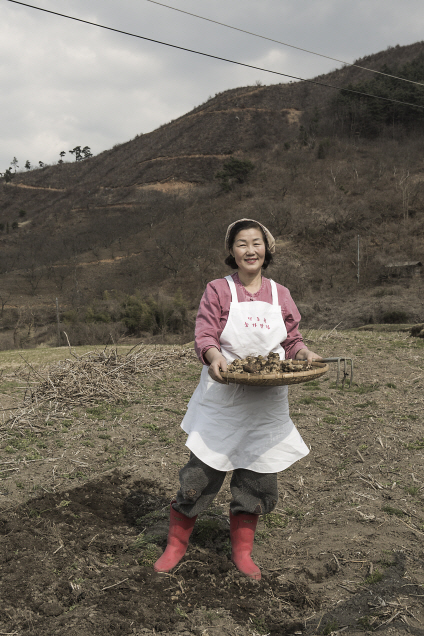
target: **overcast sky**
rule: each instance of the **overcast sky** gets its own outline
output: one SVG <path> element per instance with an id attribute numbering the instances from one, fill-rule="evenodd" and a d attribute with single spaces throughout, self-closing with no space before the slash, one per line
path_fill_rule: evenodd
<path id="1" fill-rule="evenodd" d="M 0 0 L 0 172 L 4 171 L 15 156 L 22 170 L 27 159 L 35 166 L 39 162 L 56 163 L 62 150 L 67 152 L 66 161 L 74 160 L 68 151 L 78 145 L 89 146 L 94 154 L 147 132 L 189 111 L 218 92 L 259 82 L 267 84 L 289 81 L 277 76 L 189 53 L 62 18 L 4 0 Z M 348 62 L 393 46 L 410 44 L 423 39 L 424 29 L 424 0 L 192 0 L 162 0 L 165 4 L 249 31 Z M 144 0 L 29 0 L 30 4 L 150 38 L 299 77 L 310 78 L 342 66 L 336 62 L 309 54 L 189 16 Z"/>

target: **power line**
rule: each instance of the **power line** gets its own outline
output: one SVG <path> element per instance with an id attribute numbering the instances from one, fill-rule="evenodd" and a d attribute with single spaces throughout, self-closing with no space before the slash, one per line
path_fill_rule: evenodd
<path id="1" fill-rule="evenodd" d="M 299 77 L 263 68 L 232 60 L 215 55 L 202 52 L 150 38 L 93 22 L 65 14 L 53 11 L 15 0 L 7 0 L 7 1 L 30 8 L 54 15 L 107 30 L 151 42 L 214 59 L 265 72 L 317 85 L 373 98 L 389 102 L 408 106 L 424 110 L 424 106 L 422 106 L 371 94 L 346 88 L 342 88 L 329 84 Z"/>
<path id="2" fill-rule="evenodd" d="M 318 53 L 290 44 L 265 36 L 261 35 L 236 27 L 208 18 L 159 2 L 156 0 L 147 0 L 148 2 L 182 13 L 234 30 L 262 39 L 276 43 L 301 51 L 318 56 L 350 66 L 358 68 L 372 73 L 379 74 L 384 76 L 418 85 L 424 88 L 424 83 L 418 82 L 379 71 L 358 65 L 358 64 L 346 62 L 323 54 Z"/>

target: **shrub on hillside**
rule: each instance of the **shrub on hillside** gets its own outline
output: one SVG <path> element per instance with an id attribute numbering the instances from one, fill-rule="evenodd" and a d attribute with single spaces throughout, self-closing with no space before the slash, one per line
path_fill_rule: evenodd
<path id="1" fill-rule="evenodd" d="M 382 314 L 382 322 L 390 324 L 401 324 L 408 323 L 410 318 L 409 314 L 403 311 L 399 310 L 393 310 L 391 311 L 387 311 Z"/>
<path id="2" fill-rule="evenodd" d="M 137 295 L 129 296 L 122 305 L 122 321 L 131 334 L 138 334 L 142 332 L 149 332 L 153 334 L 164 333 L 168 332 L 175 333 L 182 333 L 189 327 L 190 323 L 187 304 L 185 302 L 180 291 L 172 298 L 173 299 L 159 296 L 157 300 L 151 297 L 144 299 Z"/>
<path id="3" fill-rule="evenodd" d="M 231 190 L 234 183 L 243 183 L 249 174 L 254 168 L 254 164 L 248 160 L 241 160 L 231 157 L 228 161 L 224 162 L 223 169 L 215 174 L 215 178 L 220 180 L 222 189 L 226 191 Z"/>
<path id="4" fill-rule="evenodd" d="M 110 323 L 112 319 L 111 315 L 109 314 L 107 310 L 96 310 L 91 307 L 89 307 L 86 312 L 85 319 L 85 323 Z"/>
<path id="5" fill-rule="evenodd" d="M 79 322 L 66 325 L 64 329 L 61 328 L 61 345 L 67 345 L 67 340 L 64 333 L 65 331 L 72 346 L 76 346 L 117 343 L 125 332 L 125 328 L 123 324 L 119 322 L 107 324 L 103 323 L 92 323 L 88 324 L 83 322 Z M 55 344 L 55 335 L 53 325 L 51 327 L 51 336 L 52 344 Z"/>

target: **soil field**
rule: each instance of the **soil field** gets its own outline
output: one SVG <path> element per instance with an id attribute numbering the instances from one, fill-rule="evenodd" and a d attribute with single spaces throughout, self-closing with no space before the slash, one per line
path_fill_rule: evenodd
<path id="1" fill-rule="evenodd" d="M 3 416 L 0 431 L 0 634 L 19 636 L 84 636 L 162 634 L 187 636 L 296 635 L 341 634 L 352 636 L 367 633 L 424 635 L 424 429 L 424 341 L 402 332 L 312 332 L 306 334 L 310 347 L 326 356 L 346 355 L 354 360 L 354 382 L 343 389 L 335 385 L 336 366 L 321 379 L 289 388 L 291 414 L 311 453 L 279 476 L 280 498 L 275 511 L 259 521 L 253 555 L 263 574 L 260 583 L 243 577 L 230 562 L 228 477 L 212 508 L 198 517 L 186 557 L 170 574 L 155 574 L 151 566 L 166 545 L 169 503 L 178 486 L 178 471 L 189 457 L 180 423 L 201 369 L 191 347 L 145 347 L 142 354 L 151 361 L 150 373 L 140 373 L 129 397 L 116 404 L 106 398 L 84 403 L 41 402 L 30 411 L 21 408 L 25 384 L 43 382 L 50 356 L 68 358 L 68 350 L 25 351 L 26 364 L 16 351 L 0 353 L 0 404 Z"/>

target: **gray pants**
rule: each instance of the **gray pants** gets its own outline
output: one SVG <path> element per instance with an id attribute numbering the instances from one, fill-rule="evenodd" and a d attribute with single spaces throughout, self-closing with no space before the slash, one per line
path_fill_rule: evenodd
<path id="1" fill-rule="evenodd" d="M 217 470 L 208 466 L 191 453 L 189 461 L 180 471 L 180 489 L 177 494 L 176 502 L 172 507 L 190 519 L 206 509 L 217 495 L 225 479 L 226 472 Z M 275 508 L 278 498 L 277 473 L 259 473 L 246 469 L 239 468 L 233 471 L 230 486 L 232 497 L 230 508 L 232 513 L 268 514 Z"/>

